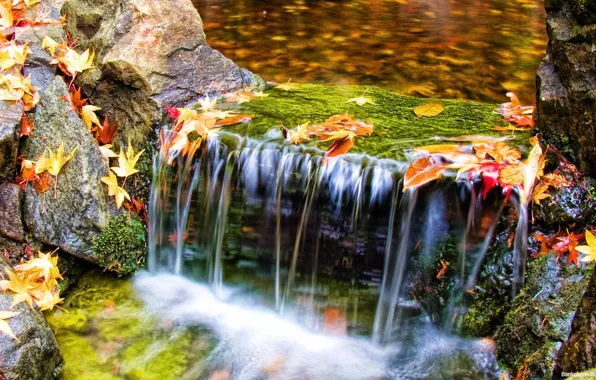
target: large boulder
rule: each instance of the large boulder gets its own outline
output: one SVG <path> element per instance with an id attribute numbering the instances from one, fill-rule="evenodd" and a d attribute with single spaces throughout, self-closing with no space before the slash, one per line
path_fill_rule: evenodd
<path id="1" fill-rule="evenodd" d="M 248 70 L 241 69 L 207 44 L 200 16 L 189 0 L 158 1 L 142 0 L 67 0 L 62 9 L 67 21 L 66 29 L 72 38 L 77 40 L 81 49 L 90 49 L 94 51 L 97 68 L 81 75 L 77 82 L 90 97 L 90 103 L 100 107 L 113 123 L 117 120 L 120 127 L 115 138 L 124 143 L 130 138 L 135 146 L 142 144 L 148 149 L 147 141 L 155 138 L 152 130 L 161 123 L 164 114 L 163 105 L 181 105 L 209 93 L 232 91 L 255 84 L 257 79 Z"/>
<path id="2" fill-rule="evenodd" d="M 44 194 L 37 194 L 30 186 L 25 193 L 23 211 L 23 220 L 25 227 L 34 239 L 49 245 L 55 246 L 75 256 L 94 262 L 98 261 L 91 248 L 93 242 L 107 226 L 110 219 L 116 212 L 113 200 L 109 197 L 105 187 L 100 181 L 101 177 L 108 176 L 108 167 L 91 135 L 78 115 L 70 109 L 72 104 L 60 99 L 68 94 L 67 87 L 63 79 L 55 76 L 47 86 L 35 111 L 35 133 L 44 138 L 29 138 L 25 140 L 21 152 L 28 159 L 37 160 L 48 147 L 55 152 L 62 142 L 66 153 L 78 148 L 72 159 L 64 165 L 57 179 L 56 194 L 53 188 Z"/>
<path id="3" fill-rule="evenodd" d="M 20 313 L 6 320 L 18 341 L 4 333 L 0 332 L 0 379 L 12 380 L 21 379 L 35 380 L 52 379 L 60 371 L 62 363 L 61 351 L 52 331 L 40 311 L 36 308 L 32 308 L 25 303 L 20 303 L 11 308 L 13 301 L 13 295 L 8 292 L 4 294 L 0 293 L 0 311 L 11 311 Z M 6 274 L 5 269 L 11 266 L 0 253 L 0 272 L 4 277 Z"/>
<path id="4" fill-rule="evenodd" d="M 537 102 L 536 125 L 547 141 L 578 164 L 579 168 L 588 175 L 596 176 L 596 135 L 593 130 L 596 117 L 596 51 L 594 47 L 596 43 L 595 6 L 593 1 L 579 0 L 549 0 L 544 2 L 547 12 L 547 29 L 550 40 L 547 55 L 539 69 L 537 80 Z"/>

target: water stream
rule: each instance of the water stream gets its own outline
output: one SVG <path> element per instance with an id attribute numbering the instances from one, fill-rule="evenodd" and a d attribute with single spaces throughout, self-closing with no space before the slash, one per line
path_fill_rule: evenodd
<path id="1" fill-rule="evenodd" d="M 449 367 L 450 376 L 463 375 L 473 378 L 499 378 L 490 342 L 457 338 L 458 323 L 466 312 L 468 293 L 474 292 L 499 220 L 506 209 L 515 211 L 519 217 L 517 232 L 510 252 L 524 252 L 526 218 L 514 194 L 508 202 L 498 188 L 484 195 L 479 183 L 449 178 L 416 190 L 401 191 L 405 163 L 393 160 L 381 160 L 365 155 L 348 155 L 324 164 L 320 150 L 225 134 L 202 145 L 194 156 L 155 158 L 150 212 L 149 273 L 136 279 L 136 286 L 148 306 L 168 321 L 208 327 L 220 341 L 204 366 L 210 370 L 225 369 L 234 379 L 275 378 L 357 379 L 374 378 L 433 378 Z M 523 263 L 516 259 L 511 269 L 502 275 L 510 292 L 515 294 L 523 280 Z M 441 275 L 441 262 L 447 266 Z"/>

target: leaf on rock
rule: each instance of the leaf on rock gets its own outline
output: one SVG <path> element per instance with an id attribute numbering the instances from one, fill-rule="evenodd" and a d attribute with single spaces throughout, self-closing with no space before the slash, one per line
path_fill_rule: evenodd
<path id="1" fill-rule="evenodd" d="M 101 108 L 96 106 L 90 105 L 84 105 L 81 110 L 81 117 L 86 127 L 89 131 L 93 131 L 93 126 L 94 124 L 101 128 L 102 127 L 96 114 L 95 111 L 101 110 Z"/>
<path id="2" fill-rule="evenodd" d="M 117 178 L 111 171 L 107 177 L 101 177 L 101 181 L 107 185 L 108 185 L 108 194 L 115 197 L 117 209 L 121 209 L 120 208 L 124 200 L 130 200 L 130 196 L 128 194 L 124 189 L 120 187 L 118 183 Z"/>
<path id="3" fill-rule="evenodd" d="M 107 116 L 104 119 L 102 127 L 97 129 L 97 138 L 100 143 L 104 145 L 111 143 L 114 137 L 116 131 L 118 127 L 118 121 L 110 125 Z"/>
<path id="4" fill-rule="evenodd" d="M 336 139 L 326 151 L 323 160 L 323 164 L 327 163 L 330 160 L 337 157 L 347 153 L 354 145 L 355 138 L 352 134 L 352 136 L 347 136 L 340 139 Z"/>
<path id="5" fill-rule="evenodd" d="M 404 186 L 403 190 L 404 192 L 409 189 L 418 187 L 425 184 L 442 177 L 444 172 L 448 167 L 445 165 L 435 163 L 432 157 L 422 157 L 412 163 L 407 170 L 404 176 Z"/>
<path id="6" fill-rule="evenodd" d="M 11 318 L 19 314 L 21 312 L 1 311 L 0 312 L 0 332 L 4 333 L 12 337 L 13 339 L 18 340 L 14 334 L 12 330 L 6 320 Z"/>
<path id="7" fill-rule="evenodd" d="M 144 151 L 143 149 L 135 155 L 135 152 L 133 148 L 129 138 L 128 146 L 126 154 L 124 154 L 124 150 L 121 149 L 118 160 L 119 166 L 111 168 L 114 173 L 120 177 L 127 177 L 138 172 L 138 171 L 135 167 L 138 160 Z"/>
<path id="8" fill-rule="evenodd" d="M 68 48 L 67 49 L 66 53 L 58 58 L 58 60 L 67 75 L 74 77 L 78 73 L 80 73 L 86 70 L 94 67 L 93 65 L 94 53 L 88 49 L 84 52 L 82 54 L 78 54 L 75 50 Z"/>
<path id="9" fill-rule="evenodd" d="M 51 175 L 56 177 L 59 173 L 64 165 L 73 157 L 75 153 L 78 149 L 76 146 L 68 155 L 64 156 L 64 144 L 65 143 L 61 142 L 59 148 L 55 154 L 48 146 L 47 148 L 48 154 L 49 152 L 49 156 L 47 159 L 44 152 L 37 162 L 35 171 L 37 175 L 42 172 L 47 170 Z"/>
<path id="10" fill-rule="evenodd" d="M 435 102 L 431 102 L 419 106 L 414 108 L 414 112 L 418 118 L 427 117 L 433 117 L 437 116 L 443 112 L 444 108 L 441 103 Z"/>
<path id="11" fill-rule="evenodd" d="M 103 157 L 107 160 L 109 160 L 109 158 L 119 157 L 118 154 L 117 154 L 111 150 L 112 146 L 112 144 L 107 144 L 98 147 Z"/>
<path id="12" fill-rule="evenodd" d="M 581 260 L 583 262 L 591 262 L 596 261 L 596 239 L 591 231 L 586 230 L 585 237 L 587 245 L 583 245 L 575 247 L 577 251 L 585 255 Z"/>

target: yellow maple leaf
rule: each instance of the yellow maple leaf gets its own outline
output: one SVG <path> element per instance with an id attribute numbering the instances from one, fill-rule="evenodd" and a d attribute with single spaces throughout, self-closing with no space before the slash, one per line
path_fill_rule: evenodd
<path id="1" fill-rule="evenodd" d="M 582 253 L 587 255 L 580 260 L 583 262 L 589 262 L 596 261 L 596 239 L 591 231 L 586 230 L 585 237 L 586 241 L 588 245 L 584 245 L 575 247 L 575 250 Z"/>
<path id="2" fill-rule="evenodd" d="M 42 48 L 47 49 L 50 54 L 54 58 L 56 54 L 56 50 L 60 48 L 62 45 L 57 42 L 50 37 L 49 36 L 45 36 L 42 41 Z"/>
<path id="3" fill-rule="evenodd" d="M 93 124 L 98 125 L 96 126 L 102 127 L 96 114 L 95 115 L 95 111 L 102 109 L 96 106 L 90 105 L 84 105 L 81 110 L 81 117 L 87 129 L 90 131 L 93 129 Z"/>
<path id="4" fill-rule="evenodd" d="M 7 7 L 1 3 L 0 4 L 0 27 L 4 28 L 8 28 L 12 26 L 13 26 L 13 21 L 14 23 L 12 12 L 12 8 L 10 3 L 6 3 Z"/>
<path id="5" fill-rule="evenodd" d="M 53 310 L 55 306 L 60 303 L 65 299 L 59 297 L 59 292 L 55 292 L 48 289 L 42 286 L 35 291 L 34 294 L 36 298 L 36 304 L 40 309 L 42 311 Z"/>
<path id="6" fill-rule="evenodd" d="M 24 263 L 17 265 L 14 269 L 19 273 L 24 273 L 34 279 L 36 278 L 43 277 L 48 283 L 58 279 L 63 279 L 57 267 L 58 256 L 52 256 L 52 252 L 48 253 L 43 253 L 38 250 L 38 258 L 33 258 Z"/>
<path id="7" fill-rule="evenodd" d="M 46 148 L 50 157 L 46 158 L 45 151 L 42 155 L 37 161 L 36 170 L 36 174 L 39 174 L 47 170 L 52 176 L 57 177 L 63 166 L 73 157 L 75 153 L 78 149 L 76 146 L 68 155 L 64 156 L 64 144 L 65 143 L 61 142 L 59 147 L 55 154 L 49 147 Z"/>
<path id="8" fill-rule="evenodd" d="M 9 290 L 15 293 L 12 304 L 11 303 L 11 308 L 16 305 L 22 302 L 26 302 L 33 309 L 33 300 L 28 291 L 33 288 L 28 277 L 22 278 L 16 273 L 7 267 L 5 268 L 7 275 L 8 273 L 9 280 L 0 280 L 0 288 L 5 292 Z"/>
<path id="9" fill-rule="evenodd" d="M 0 311 L 0 332 L 2 332 L 12 337 L 13 339 L 18 340 L 14 334 L 12 330 L 6 320 L 11 318 L 19 314 L 19 312 L 4 311 Z"/>
<path id="10" fill-rule="evenodd" d="M 144 151 L 144 150 L 140 151 L 136 156 L 129 138 L 128 147 L 125 155 L 123 149 L 121 149 L 118 160 L 119 166 L 117 167 L 112 167 L 111 169 L 114 173 L 120 177 L 127 177 L 139 171 L 135 168 L 137 161 Z"/>
<path id="11" fill-rule="evenodd" d="M 217 98 L 211 99 L 208 95 L 203 99 L 199 99 L 200 109 L 203 111 L 208 111 L 214 109 L 217 103 Z"/>
<path id="12" fill-rule="evenodd" d="M 548 182 L 540 185 L 535 188 L 532 194 L 532 201 L 536 204 L 541 204 L 541 201 L 550 197 L 551 197 L 551 195 L 547 193 L 549 186 Z"/>
<path id="13" fill-rule="evenodd" d="M 13 40 L 11 42 L 0 47 L 0 70 L 7 70 L 16 65 L 24 65 L 29 51 L 27 44 L 21 45 L 17 45 Z"/>
<path id="14" fill-rule="evenodd" d="M 66 66 L 67 70 L 73 77 L 77 74 L 94 67 L 93 65 L 94 53 L 88 49 L 80 55 L 72 49 L 68 48 L 68 49 L 64 55 L 58 58 L 59 62 Z"/>
<path id="15" fill-rule="evenodd" d="M 112 146 L 112 144 L 106 144 L 98 147 L 103 157 L 107 160 L 109 160 L 109 158 L 118 157 L 118 155 L 114 152 L 111 150 Z"/>
<path id="16" fill-rule="evenodd" d="M 297 127 L 293 130 L 286 130 L 286 139 L 292 143 L 296 144 L 306 140 L 310 140 L 309 126 L 310 122 L 307 122 Z"/>
<path id="17" fill-rule="evenodd" d="M 323 142 L 328 141 L 342 139 L 347 137 L 351 139 L 355 138 L 356 136 L 355 132 L 345 130 L 341 130 L 330 132 L 323 132 L 319 134 L 319 136 Z"/>
<path id="18" fill-rule="evenodd" d="M 130 200 L 130 197 L 126 191 L 118 185 L 117 178 L 111 171 L 107 177 L 101 177 L 101 181 L 107 185 L 108 185 L 108 194 L 115 197 L 116 204 L 118 209 L 120 208 L 124 200 L 125 199 Z"/>

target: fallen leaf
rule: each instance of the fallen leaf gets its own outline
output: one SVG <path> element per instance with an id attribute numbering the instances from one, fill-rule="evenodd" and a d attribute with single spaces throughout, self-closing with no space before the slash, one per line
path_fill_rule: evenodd
<path id="1" fill-rule="evenodd" d="M 444 111 L 444 107 L 440 103 L 436 102 L 431 102 L 419 106 L 414 108 L 414 112 L 418 118 L 427 117 L 434 117 L 440 114 Z"/>
<path id="2" fill-rule="evenodd" d="M 371 99 L 366 97 L 363 95 L 361 95 L 361 96 L 349 99 L 345 102 L 348 103 L 354 102 L 359 106 L 363 106 L 366 104 L 370 104 L 375 105 L 376 103 L 372 100 Z"/>
<path id="3" fill-rule="evenodd" d="M 112 167 L 111 169 L 114 173 L 120 177 L 127 177 L 138 172 L 138 171 L 135 167 L 138 160 L 144 151 L 144 149 L 135 155 L 135 152 L 133 148 L 129 138 L 128 145 L 126 154 L 124 154 L 124 150 L 121 149 L 118 160 L 119 166 L 117 167 Z"/>
<path id="4" fill-rule="evenodd" d="M 118 157 L 118 154 L 117 154 L 111 150 L 112 146 L 112 144 L 105 144 L 107 145 L 100 146 L 98 147 L 103 157 L 107 160 L 110 158 Z"/>
<path id="5" fill-rule="evenodd" d="M 583 245 L 575 247 L 575 250 L 585 255 L 581 260 L 583 262 L 589 262 L 596 261 L 596 239 L 591 231 L 586 230 L 585 237 L 587 245 Z"/>
<path id="6" fill-rule="evenodd" d="M 443 173 L 448 168 L 444 165 L 435 163 L 432 157 L 422 157 L 409 166 L 404 176 L 404 186 L 403 190 L 404 192 L 409 189 L 418 187 L 425 184 L 442 177 Z"/>
<path id="7" fill-rule="evenodd" d="M 86 127 L 89 131 L 93 131 L 93 126 L 94 124 L 101 128 L 102 127 L 96 114 L 95 111 L 101 110 L 101 108 L 96 106 L 90 105 L 84 105 L 81 110 L 81 117 Z"/>
<path id="8" fill-rule="evenodd" d="M 108 185 L 108 194 L 115 197 L 116 205 L 119 210 L 122 204 L 125 199 L 130 200 L 130 196 L 128 194 L 124 189 L 120 187 L 118 183 L 117 178 L 111 171 L 107 177 L 101 177 L 101 181 L 107 185 Z"/>
<path id="9" fill-rule="evenodd" d="M 19 314 L 21 312 L 1 311 L 0 312 L 0 332 L 2 332 L 12 337 L 13 339 L 18 340 L 14 334 L 12 330 L 6 320 L 11 318 Z M 1 3 L 0 6 L 1 8 Z"/>
<path id="10" fill-rule="evenodd" d="M 109 124 L 107 116 L 105 116 L 102 127 L 97 129 L 97 138 L 100 143 L 105 145 L 111 143 L 114 137 L 114 135 L 118 127 L 118 121 L 112 124 Z"/>
<path id="11" fill-rule="evenodd" d="M 353 147 L 355 139 L 353 136 L 348 136 L 340 139 L 336 139 L 326 151 L 323 160 L 323 164 L 327 163 L 330 159 L 335 158 L 342 155 L 347 153 Z"/>

